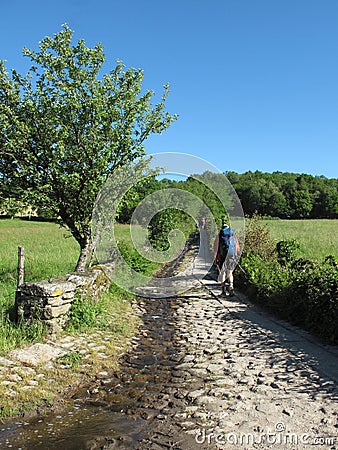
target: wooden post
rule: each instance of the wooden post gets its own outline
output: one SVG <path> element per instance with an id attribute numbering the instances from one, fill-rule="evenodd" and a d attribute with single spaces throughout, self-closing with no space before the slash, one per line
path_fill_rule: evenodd
<path id="1" fill-rule="evenodd" d="M 20 247 L 19 245 L 18 250 L 18 266 L 17 275 L 18 273 L 17 285 L 18 287 L 23 284 L 24 280 L 24 247 Z"/>

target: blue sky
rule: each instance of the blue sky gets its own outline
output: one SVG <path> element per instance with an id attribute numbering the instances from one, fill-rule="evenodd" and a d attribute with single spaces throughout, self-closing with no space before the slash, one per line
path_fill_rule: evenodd
<path id="1" fill-rule="evenodd" d="M 284 171 L 338 178 L 338 0 L 181 0 L 130 0 L 125 2 L 113 0 L 30 0 L 1 0 L 0 59 L 5 59 L 7 69 L 13 68 L 22 73 L 26 71 L 28 60 L 22 56 L 23 45 L 36 50 L 40 40 L 61 30 L 61 25 L 66 22 L 74 32 L 74 42 L 82 37 L 89 47 L 102 42 L 107 59 L 105 71 L 110 71 L 118 58 L 128 67 L 142 68 L 144 72 L 144 90 L 152 89 L 156 91 L 155 101 L 159 101 L 164 83 L 170 83 L 171 90 L 167 103 L 168 111 L 179 114 L 179 119 L 163 135 L 150 137 L 146 145 L 147 153 L 166 152 L 183 152 L 205 159 L 222 171 Z"/>

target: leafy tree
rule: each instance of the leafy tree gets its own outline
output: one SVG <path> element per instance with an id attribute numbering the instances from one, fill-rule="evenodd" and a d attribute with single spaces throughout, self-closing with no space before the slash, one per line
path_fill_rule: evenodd
<path id="1" fill-rule="evenodd" d="M 233 196 L 234 192 L 231 191 L 230 186 L 226 184 L 224 174 L 213 173 L 209 171 L 206 171 L 201 174 L 196 174 L 190 177 L 185 181 L 178 182 L 177 187 L 191 193 L 195 196 L 201 199 L 211 212 L 213 217 L 220 226 L 222 222 L 222 218 L 228 216 L 227 210 L 230 210 L 234 207 L 235 203 Z M 207 211 L 203 205 L 195 216 L 201 218 L 207 215 Z"/>
<path id="2" fill-rule="evenodd" d="M 149 91 L 141 95 L 143 72 L 138 69 L 126 69 L 119 60 L 115 68 L 100 78 L 105 58 L 102 45 L 98 44 L 93 48 L 87 48 L 83 39 L 72 45 L 73 31 L 63 24 L 63 29 L 52 37 L 42 39 L 38 52 L 24 48 L 23 53 L 31 60 L 32 65 L 27 75 L 23 76 L 13 71 L 11 77 L 1 62 L 0 70 L 0 176 L 11 194 L 30 193 L 31 202 L 37 207 L 48 207 L 53 209 L 61 224 L 68 227 L 80 246 L 81 251 L 76 270 L 83 270 L 93 250 L 91 231 L 91 216 L 96 197 L 110 174 L 123 164 L 130 164 L 144 152 L 144 142 L 150 134 L 164 132 L 177 117 L 165 112 L 165 103 L 170 86 L 165 85 L 161 101 L 153 107 L 151 101 L 154 93 Z"/>
<path id="3" fill-rule="evenodd" d="M 149 239 L 154 248 L 160 251 L 164 251 L 170 249 L 169 233 L 173 233 L 172 239 L 175 235 L 174 229 L 177 229 L 183 232 L 187 239 L 189 235 L 194 229 L 194 223 L 191 217 L 185 214 L 185 212 L 181 210 L 177 210 L 173 208 L 168 208 L 160 211 L 154 215 L 148 226 Z"/>
<path id="4" fill-rule="evenodd" d="M 251 215 L 257 211 L 259 215 L 268 215 L 283 218 L 338 218 L 338 179 L 328 179 L 323 176 L 315 176 L 304 174 L 298 174 L 283 172 L 264 173 L 257 171 L 253 172 L 249 171 L 242 174 L 231 172 L 225 173 L 235 189 L 241 201 L 245 213 Z"/>
<path id="5" fill-rule="evenodd" d="M 285 218 L 288 217 L 288 207 L 286 199 L 282 192 L 278 191 L 274 191 L 269 200 L 269 209 L 267 209 L 267 215 L 269 215 L 275 217 Z"/>
<path id="6" fill-rule="evenodd" d="M 294 194 L 292 201 L 292 205 L 295 212 L 294 216 L 296 217 L 294 218 L 304 218 L 309 217 L 310 214 L 312 209 L 313 204 L 312 203 L 312 199 L 308 191 L 306 190 L 297 190 Z"/>
<path id="7" fill-rule="evenodd" d="M 315 199 L 315 202 L 313 210 L 313 216 L 321 218 L 333 218 L 338 217 L 338 191 L 337 186 L 334 186 L 332 182 L 331 185 L 325 185 L 318 193 Z"/>
<path id="8" fill-rule="evenodd" d="M 24 202 L 11 198 L 9 198 L 0 203 L 0 214 L 5 214 L 11 216 L 13 219 L 15 215 L 19 213 L 24 213 L 27 209 L 27 215 L 31 215 L 32 211 Z"/>
<path id="9" fill-rule="evenodd" d="M 123 197 L 119 203 L 117 220 L 120 223 L 130 223 L 131 218 L 134 211 L 138 204 L 148 195 L 162 188 L 162 184 L 161 181 L 156 180 L 155 176 L 151 176 L 144 179 L 132 186 L 129 190 Z"/>

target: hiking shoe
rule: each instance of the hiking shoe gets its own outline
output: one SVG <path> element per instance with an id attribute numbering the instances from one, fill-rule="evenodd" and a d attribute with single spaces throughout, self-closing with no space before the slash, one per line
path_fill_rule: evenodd
<path id="1" fill-rule="evenodd" d="M 224 286 L 222 289 L 221 296 L 226 296 L 227 294 L 226 288 Z"/>
<path id="2" fill-rule="evenodd" d="M 230 297 L 234 296 L 234 288 L 233 287 L 229 287 L 229 296 L 232 296 Z"/>

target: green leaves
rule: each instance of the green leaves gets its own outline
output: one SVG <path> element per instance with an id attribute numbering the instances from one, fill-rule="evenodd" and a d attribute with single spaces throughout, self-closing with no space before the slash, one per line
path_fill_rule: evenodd
<path id="1" fill-rule="evenodd" d="M 296 239 L 286 239 L 288 240 L 284 240 L 277 242 L 276 247 L 277 254 L 278 256 L 278 260 L 280 264 L 285 266 L 291 263 L 296 260 L 297 253 L 300 248 L 300 242 Z"/>
<path id="2" fill-rule="evenodd" d="M 170 87 L 165 85 L 161 100 L 155 107 L 151 103 L 154 93 L 150 91 L 142 94 L 143 72 L 139 69 L 125 69 L 121 61 L 117 61 L 116 67 L 100 77 L 105 59 L 102 43 L 88 49 L 82 39 L 72 45 L 73 32 L 66 23 L 60 33 L 42 39 L 37 52 L 24 47 L 23 54 L 33 62 L 29 73 L 24 77 L 13 71 L 12 78 L 6 71 L 3 62 L 0 66 L 0 143 L 1 147 L 0 168 L 0 177 L 10 181 L 12 190 L 32 192 L 31 203 L 40 207 L 47 204 L 55 209 L 63 224 L 68 226 L 83 250 L 90 241 L 90 222 L 95 199 L 109 174 L 122 164 L 131 163 L 138 157 L 144 154 L 144 142 L 150 134 L 164 132 L 177 118 L 165 111 L 165 103 Z"/>
<path id="3" fill-rule="evenodd" d="M 282 317 L 319 335 L 331 343 L 337 343 L 338 339 L 337 321 L 338 317 L 338 266 L 334 256 L 327 256 L 322 263 L 306 259 L 296 259 L 300 244 L 295 238 L 277 242 L 275 253 L 270 251 L 272 244 L 269 234 L 265 226 L 259 224 L 258 218 L 256 217 L 248 221 L 245 248 L 240 264 L 246 275 L 237 269 L 235 278 L 247 288 L 249 295 L 254 295 L 259 302 Z"/>
<path id="4" fill-rule="evenodd" d="M 338 218 L 338 198 L 337 194 L 338 184 L 338 178 L 329 179 L 322 176 L 301 175 L 293 173 L 281 172 L 265 173 L 258 171 L 253 172 L 249 171 L 239 175 L 235 172 L 227 172 L 226 175 L 236 190 L 241 201 L 245 213 L 251 216 L 256 212 L 261 215 L 266 216 L 297 219 L 302 218 Z"/>

